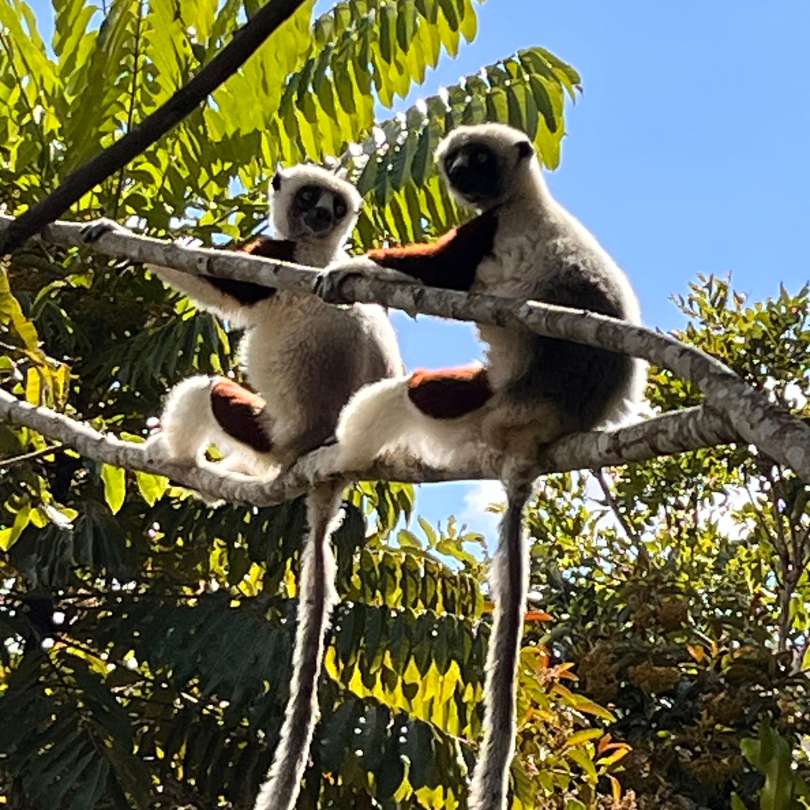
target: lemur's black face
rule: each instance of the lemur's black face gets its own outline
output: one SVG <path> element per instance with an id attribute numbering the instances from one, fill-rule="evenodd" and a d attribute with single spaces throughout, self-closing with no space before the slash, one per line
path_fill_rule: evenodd
<path id="1" fill-rule="evenodd" d="M 456 191 L 465 198 L 474 203 L 483 203 L 499 196 L 502 189 L 502 178 L 499 169 L 497 156 L 488 146 L 482 143 L 470 142 L 444 156 L 444 166 L 448 179 Z"/>
<path id="2" fill-rule="evenodd" d="M 515 134 L 510 131 L 498 133 L 487 132 L 479 137 L 470 137 L 465 130 L 454 142 L 451 134 L 447 150 L 442 157 L 442 167 L 451 191 L 472 207 L 484 210 L 503 202 L 515 185 L 534 153 L 534 149 L 529 141 L 522 138 L 515 140 Z"/>
<path id="3" fill-rule="evenodd" d="M 293 202 L 291 214 L 293 219 L 299 220 L 310 233 L 317 236 L 327 236 L 335 226 L 343 220 L 347 213 L 348 207 L 346 202 L 342 195 L 321 187 L 313 185 L 304 185 L 296 192 Z"/>

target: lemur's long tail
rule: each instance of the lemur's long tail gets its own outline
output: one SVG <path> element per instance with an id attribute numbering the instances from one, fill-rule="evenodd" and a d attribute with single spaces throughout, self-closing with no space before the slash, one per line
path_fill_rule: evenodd
<path id="1" fill-rule="evenodd" d="M 308 533 L 301 559 L 297 620 L 290 694 L 278 745 L 266 780 L 261 787 L 254 810 L 290 810 L 294 808 L 308 760 L 310 746 L 318 716 L 317 686 L 324 653 L 324 639 L 331 611 L 337 600 L 334 588 L 334 562 L 329 543 L 331 533 L 335 527 L 340 498 L 344 483 L 328 483 L 312 489 L 307 499 Z"/>
<path id="2" fill-rule="evenodd" d="M 507 482 L 507 508 L 501 523 L 499 543 L 493 562 L 490 578 L 495 603 L 494 622 L 487 656 L 485 694 L 484 737 L 474 771 L 468 805 L 471 810 L 506 810 L 509 770 L 515 747 L 516 723 L 516 683 L 519 653 L 528 583 L 528 549 L 522 529 L 522 510 L 531 490 L 529 482 Z"/>

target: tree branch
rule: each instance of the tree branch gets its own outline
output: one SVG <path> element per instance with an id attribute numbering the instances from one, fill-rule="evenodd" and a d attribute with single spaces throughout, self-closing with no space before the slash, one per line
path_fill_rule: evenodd
<path id="1" fill-rule="evenodd" d="M 757 446 L 759 450 L 781 464 L 792 468 L 804 480 L 810 482 L 810 427 L 778 407 L 736 375 L 729 367 L 701 350 L 656 331 L 597 314 L 541 303 L 454 291 L 367 277 L 348 277 L 340 294 L 347 300 L 368 303 L 378 303 L 409 312 L 530 330 L 545 336 L 563 339 L 643 358 L 695 384 L 705 396 L 708 407 L 725 418 L 739 439 Z M 318 270 L 234 252 L 192 247 L 111 230 L 90 247 L 105 255 L 172 267 L 183 272 L 250 281 L 304 294 L 317 293 Z M 45 240 L 64 246 L 84 246 L 81 223 L 56 222 L 43 231 Z M 0 215 L 0 234 L 14 220 Z"/>
<path id="2" fill-rule="evenodd" d="M 38 450 L 12 457 L 0 459 L 0 471 L 5 470 L 11 467 L 49 455 L 55 455 L 63 450 L 63 445 L 53 445 Z"/>
<path id="3" fill-rule="evenodd" d="M 383 460 L 364 470 L 341 470 L 336 468 L 337 450 L 329 446 L 303 457 L 287 471 L 274 478 L 262 479 L 230 473 L 226 476 L 218 472 L 215 464 L 205 467 L 191 467 L 168 464 L 150 457 L 144 445 L 103 435 L 87 425 L 62 414 L 21 401 L 8 392 L 0 390 L 0 419 L 35 430 L 74 449 L 84 456 L 108 464 L 165 476 L 210 498 L 267 506 L 281 503 L 304 493 L 316 484 L 350 475 L 353 479 L 401 481 L 418 483 L 498 478 L 503 462 L 496 454 L 477 454 L 463 465 L 453 470 L 428 467 L 412 459 Z M 536 475 L 579 469 L 618 465 L 730 442 L 735 438 L 718 415 L 699 407 L 667 414 L 623 428 L 568 435 L 547 447 L 537 461 Z"/>
<path id="4" fill-rule="evenodd" d="M 605 499 L 605 503 L 610 509 L 623 530 L 626 536 L 640 553 L 643 549 L 643 544 L 641 538 L 632 525 L 627 517 L 623 513 L 619 504 L 611 491 L 609 483 L 603 469 L 601 467 L 593 473 L 599 485 Z"/>
<path id="5" fill-rule="evenodd" d="M 121 138 L 68 176 L 51 194 L 17 219 L 0 239 L 0 256 L 11 253 L 48 223 L 53 221 L 86 193 L 117 171 L 155 142 L 196 108 L 198 104 L 236 72 L 273 32 L 283 24 L 302 4 L 305 0 L 269 0 L 213 59 L 191 80 L 159 108 Z M 88 98 L 83 103 L 92 103 Z"/>

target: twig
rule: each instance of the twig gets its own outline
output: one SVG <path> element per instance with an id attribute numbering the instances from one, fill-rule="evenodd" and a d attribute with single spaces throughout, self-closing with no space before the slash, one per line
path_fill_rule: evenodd
<path id="1" fill-rule="evenodd" d="M 94 187 L 112 175 L 155 142 L 190 113 L 210 94 L 239 69 L 267 38 L 300 7 L 305 0 L 269 0 L 234 36 L 230 42 L 191 80 L 158 109 L 125 135 L 68 176 L 57 189 L 15 221 L 0 241 L 0 256 L 10 253 L 49 223 L 53 221 Z"/>
<path id="2" fill-rule="evenodd" d="M 43 456 L 60 452 L 64 449 L 64 445 L 53 445 L 42 449 L 13 457 L 5 459 L 0 459 L 0 470 L 4 470 L 22 463 L 34 460 Z"/>
<path id="3" fill-rule="evenodd" d="M 635 547 L 641 562 L 649 562 L 649 556 L 640 536 L 636 531 L 619 507 L 618 503 L 612 493 L 602 467 L 592 472 L 599 484 L 606 501 L 628 538 Z"/>

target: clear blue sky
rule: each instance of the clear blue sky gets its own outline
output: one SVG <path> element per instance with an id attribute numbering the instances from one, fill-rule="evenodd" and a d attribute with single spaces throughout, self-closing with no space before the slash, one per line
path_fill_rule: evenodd
<path id="1" fill-rule="evenodd" d="M 780 282 L 794 290 L 810 278 L 806 244 L 810 221 L 810 0 L 680 0 L 676 3 L 645 0 L 585 0 L 553 3 L 540 0 L 490 0 L 479 8 L 479 36 L 454 60 L 446 60 L 408 102 L 523 47 L 543 45 L 574 65 L 583 76 L 584 94 L 570 110 L 561 168 L 548 178 L 554 194 L 587 225 L 627 271 L 639 294 L 646 324 L 667 330 L 682 323 L 668 297 L 684 291 L 698 273 L 733 274 L 735 286 L 757 299 L 776 293 Z M 394 316 L 408 366 L 439 366 L 467 361 L 480 354 L 470 327 Z M 435 523 L 453 513 L 465 519 L 472 529 L 490 531 L 494 523 L 469 504 L 480 501 L 476 485 L 422 486 L 417 509 Z M 32 2 L 45 31 L 50 32 L 50 6 L 42 0 Z"/>

